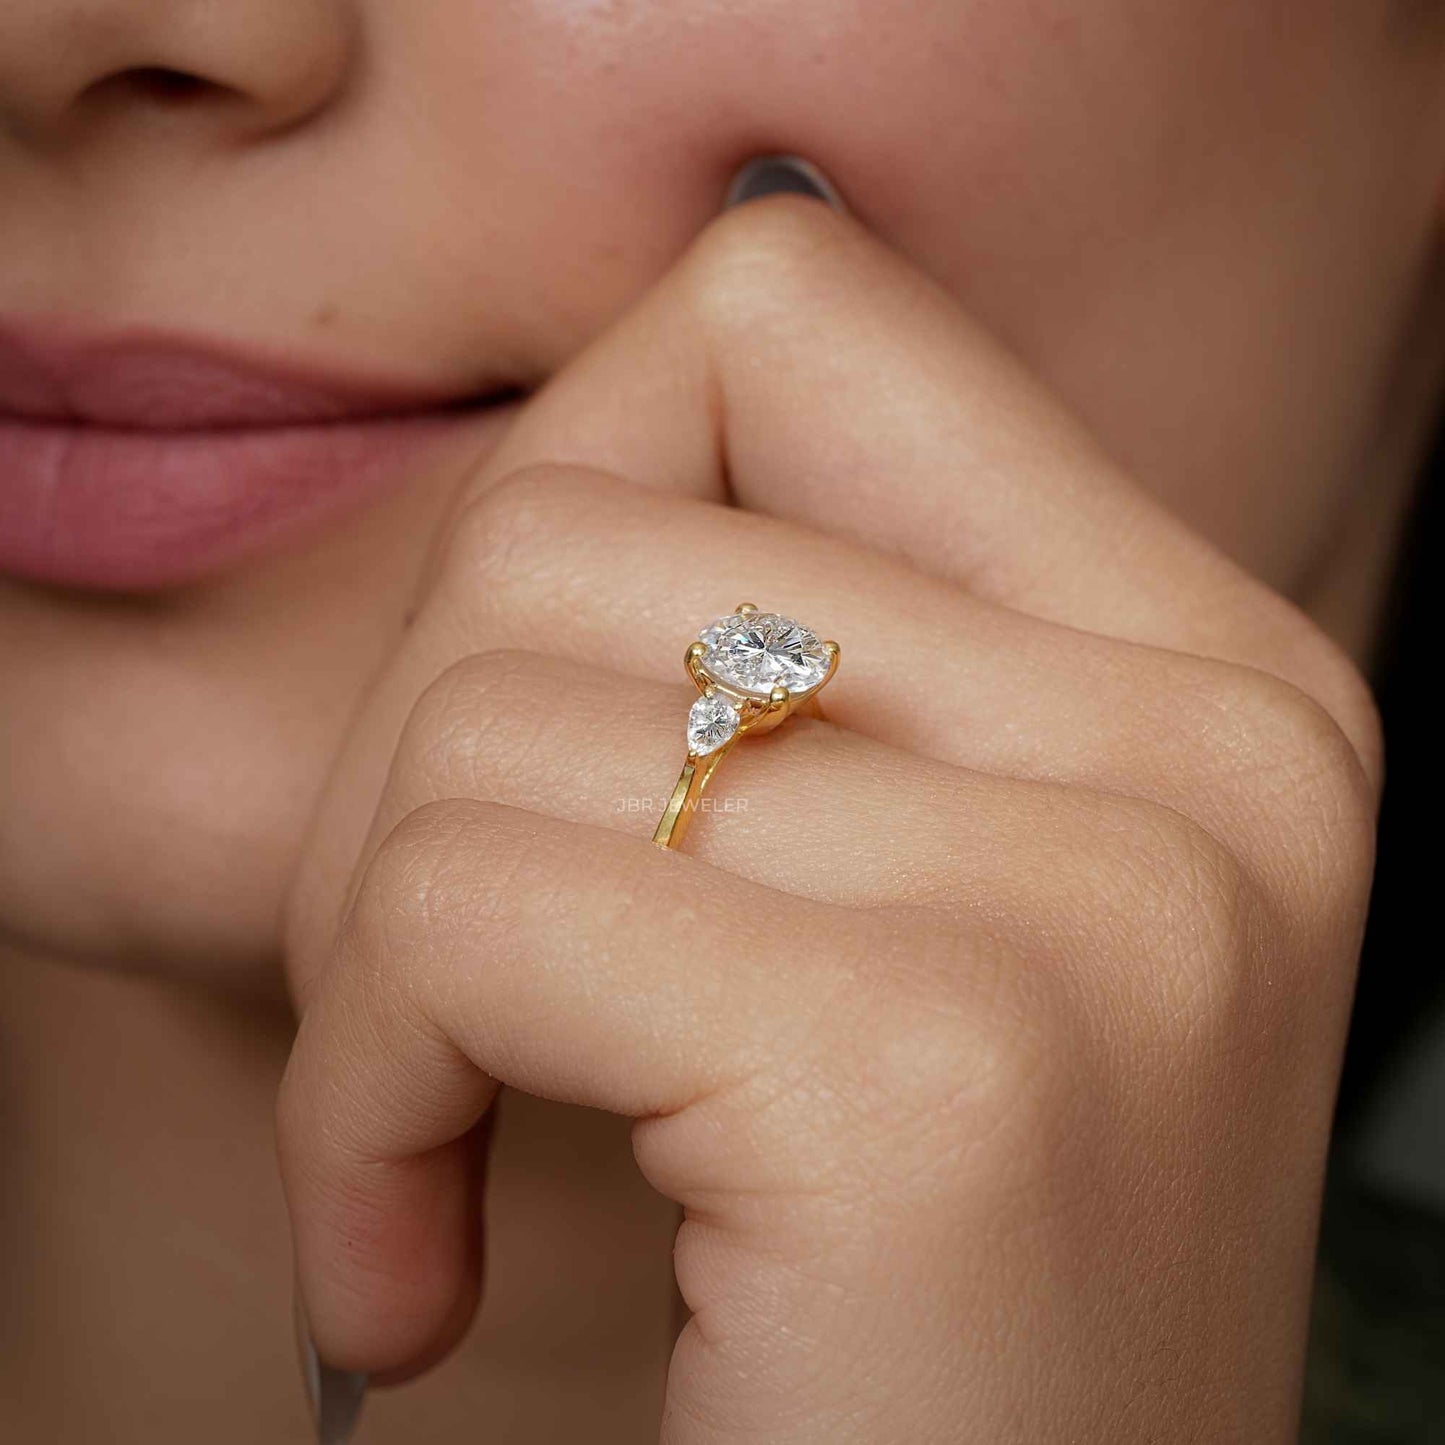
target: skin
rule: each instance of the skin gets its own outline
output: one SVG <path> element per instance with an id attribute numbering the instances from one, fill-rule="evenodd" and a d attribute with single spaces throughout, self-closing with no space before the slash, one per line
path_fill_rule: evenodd
<path id="1" fill-rule="evenodd" d="M 1164 1434 L 1289 1438 L 1308 1293 L 1310 1224 L 1333 1088 L 1317 1061 L 1339 1053 L 1366 894 L 1379 760 L 1372 710 L 1354 670 L 1310 623 L 1147 500 L 986 336 L 869 238 L 807 202 L 757 206 L 715 227 L 658 293 L 543 392 L 467 493 L 425 603 L 342 757 L 298 891 L 292 954 L 304 1016 L 281 1096 L 281 1152 L 305 1301 L 321 1355 L 340 1368 L 405 1374 L 446 1348 L 475 1303 L 475 1130 L 502 1084 L 629 1117 L 643 1174 L 685 1211 L 674 1262 L 691 1318 L 672 1357 L 661 1437 L 666 1442 L 952 1440 L 965 1418 L 982 1439 L 1152 1439 Z M 684 858 L 655 849 L 611 803 L 634 777 L 664 777 L 686 695 L 666 654 L 616 627 L 736 583 L 859 641 L 828 697 L 831 723 L 797 724 L 737 760 L 729 784 L 760 803 L 746 828 L 711 827 Z M 386 781 L 369 827 L 352 804 L 381 761 Z M 875 381 L 886 364 L 913 405 L 901 417 Z M 540 630 L 557 641 L 551 655 L 517 650 Z M 327 865 L 360 854 L 348 889 Z M 866 484 L 889 469 L 886 500 Z"/>
<path id="2" fill-rule="evenodd" d="M 942 1438 L 964 1416 L 987 1438 L 1289 1437 L 1319 1171 L 1365 889 L 1378 747 L 1359 680 L 1288 596 L 1363 656 L 1395 525 L 1440 379 L 1429 337 L 1444 130 L 1440 23 L 1432 6 L 1226 3 L 729 7 L 579 7 L 111 4 L 14 3 L 0 12 L 0 308 L 201 330 L 389 368 L 464 394 L 557 378 L 500 447 L 488 421 L 436 468 L 306 544 L 173 594 L 127 600 L 0 586 L 8 774 L 0 820 L 7 1015 L 19 1037 L 20 1239 L 44 1240 L 26 1298 L 67 1300 L 33 1332 L 32 1379 L 114 1280 L 113 1237 L 152 1241 L 156 1352 L 172 1360 L 217 1303 L 166 1255 L 172 1220 L 200 1213 L 216 1256 L 249 1259 L 245 1328 L 183 1366 L 224 1395 L 217 1355 L 259 1361 L 249 1392 L 287 1430 L 279 1308 L 288 1270 L 279 1217 L 237 1208 L 269 1176 L 262 1122 L 286 1042 L 278 1001 L 283 947 L 305 1018 L 283 1105 L 283 1141 L 308 1307 L 323 1351 L 344 1365 L 408 1373 L 444 1349 L 468 1314 L 459 1145 L 403 1162 L 474 1125 L 497 1077 L 541 1096 L 652 1119 L 635 1137 L 650 1180 L 693 1211 L 678 1258 L 694 1324 L 672 1366 L 668 1440 Z M 615 1181 L 619 1128 L 587 1155 L 588 1124 L 526 1102 L 494 1180 L 493 1223 L 537 1269 L 499 1270 L 476 1348 L 428 1395 L 437 1432 L 518 1401 L 510 1438 L 559 1438 L 544 1294 L 592 1361 L 616 1338 L 619 1438 L 639 1439 L 667 1356 L 666 1209 Z M 729 761 L 723 786 L 758 806 L 695 828 L 690 859 L 661 857 L 611 800 L 670 782 L 685 691 L 675 665 L 687 628 L 749 594 L 813 621 L 845 644 L 827 726 L 796 723 Z M 649 619 L 661 641 L 616 659 L 626 721 L 590 744 L 597 790 L 580 789 L 567 738 L 518 732 L 578 705 L 575 648 L 614 630 L 609 598 Z M 808 206 L 758 206 L 693 243 L 741 159 L 783 145 L 826 167 L 876 241 Z M 610 1293 L 547 1285 L 559 1191 L 583 1220 L 589 1191 L 642 1227 Z M 706 879 L 759 892 L 746 972 L 679 972 L 674 917 Z M 248 1430 L 184 1405 L 146 1419 L 116 1324 L 99 1320 L 87 1428 Z M 146 1058 L 207 1080 L 208 1118 L 237 1151 L 210 1161 Z M 171 1121 L 177 1179 L 157 1191 L 126 1141 L 124 1117 Z M 749 529 L 725 571 L 659 566 L 699 527 Z M 436 1047 L 415 1064 L 437 1113 L 409 1111 L 384 1066 L 417 1037 L 418 1010 Z M 182 109 L 108 76 L 164 65 L 212 82 Z M 54 1217 L 75 1181 L 126 1204 L 119 1231 Z M 613 1019 L 594 997 L 607 968 L 632 969 L 649 1013 Z M 728 396 L 730 495 L 713 472 L 708 385 Z M 733 956 L 712 903 L 686 938 L 707 960 Z M 697 1030 L 692 988 L 729 984 L 724 1028 Z M 105 1077 L 57 1063 L 61 1040 L 89 1059 L 101 1039 L 117 1052 Z M 515 1024 L 542 1011 L 575 1052 L 542 1049 Z M 407 912 L 451 867 L 466 876 L 424 920 Z M 18 1422 L 43 1432 L 60 1406 L 30 1390 Z M 767 1111 L 728 1069 L 755 1057 L 751 1086 L 796 1102 Z M 816 1359 L 748 1346 L 758 1338 L 816 1339 Z M 806 1040 L 785 1038 L 825 997 L 839 1006 Z M 355 1055 L 357 1009 L 389 1046 Z M 563 947 L 537 898 L 576 917 Z M 956 695 L 915 666 L 926 643 Z M 472 879 L 512 878 L 507 909 Z M 649 1058 L 636 1029 L 697 1072 Z M 911 620 L 883 647 L 882 606 Z M 56 1263 L 91 1240 L 78 1280 Z M 361 1262 L 338 1254 L 361 1218 Z"/>

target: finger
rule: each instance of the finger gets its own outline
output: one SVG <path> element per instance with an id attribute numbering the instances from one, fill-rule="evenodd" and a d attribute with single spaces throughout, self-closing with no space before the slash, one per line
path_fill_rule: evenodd
<path id="1" fill-rule="evenodd" d="M 959 825 L 969 863 L 993 870 L 986 888 L 967 901 L 967 924 L 906 908 L 843 909 L 754 884 L 644 841 L 483 802 L 451 799 L 410 812 L 377 853 L 305 1014 L 281 1094 L 281 1165 L 296 1238 L 299 1280 L 320 1355 L 335 1368 L 400 1374 L 434 1355 L 471 1299 L 466 1184 L 454 1153 L 502 1085 L 651 1122 L 637 1143 L 651 1182 L 745 1247 L 766 1254 L 802 1231 L 801 1252 L 816 1249 L 817 1209 L 842 1209 L 854 1238 L 870 1233 L 859 1211 L 903 1196 L 878 1188 L 877 1150 L 896 1150 L 901 1087 L 909 1110 L 951 1106 L 993 1065 L 979 1022 L 995 1011 L 1068 1007 L 1073 1035 L 1104 1049 L 1121 1016 L 1135 1019 L 1158 1049 L 1186 1040 L 1196 1027 L 1201 993 L 1221 984 L 1207 966 L 1100 972 L 1099 937 L 1128 958 L 1186 960 L 1198 927 L 1219 925 L 1237 901 L 1223 853 L 1173 815 L 986 779 L 1030 797 Z M 750 1306 L 714 1276 L 711 1300 L 690 1296 L 690 1305 L 746 1313 Z M 883 1248 L 901 1225 L 895 1216 L 876 1241 Z M 858 1129 L 861 1108 L 887 1128 Z M 919 1188 L 937 1194 L 924 1168 Z"/>
<path id="2" fill-rule="evenodd" d="M 737 744 L 706 794 L 716 805 L 689 833 L 689 851 L 727 876 L 747 879 L 779 893 L 861 909 L 905 910 L 963 922 L 993 915 L 995 929 L 1037 959 L 1062 958 L 1086 946 L 1102 918 L 1111 944 L 1144 959 L 1160 953 L 1167 933 L 1193 914 L 1176 895 L 1195 889 L 1202 869 L 1237 902 L 1265 891 L 1215 836 L 1177 811 L 1148 801 L 1048 782 L 1029 783 L 947 766 L 881 745 L 836 726 L 799 717 L 778 731 Z M 371 859 L 416 810 L 449 800 L 474 799 L 647 839 L 657 814 L 624 806 L 652 778 L 671 783 L 683 749 L 681 721 L 693 690 L 576 667 L 562 659 L 516 652 L 475 655 L 455 665 L 424 693 L 407 725 L 362 858 L 364 879 Z M 999 916 L 1000 899 L 1012 900 L 1017 917 Z"/>
<path id="3" fill-rule="evenodd" d="M 724 498 L 728 481 L 749 506 L 865 540 L 868 546 L 839 577 L 855 587 L 882 546 L 950 578 L 964 577 L 978 596 L 1149 645 L 1239 661 L 1283 678 L 1323 704 L 1353 744 L 1370 778 L 1378 777 L 1378 724 L 1356 674 L 1299 617 L 1178 525 L 1106 464 L 1027 377 L 943 297 L 869 238 L 818 205 L 752 203 L 709 233 L 675 275 L 532 400 L 469 492 L 473 502 L 521 466 L 561 460 L 619 472 L 663 490 Z M 302 977 L 318 966 L 407 710 L 420 690 L 452 660 L 500 641 L 463 630 L 444 657 L 424 627 L 404 643 L 336 769 L 290 910 L 292 947 Z M 1011 725 L 1043 755 L 1049 738 L 1033 729 L 1048 707 L 1017 712 Z M 710 537 L 697 536 L 687 546 L 688 556 L 723 558 Z M 557 638 L 530 637 L 515 644 L 559 652 Z M 518 538 L 529 564 L 544 569 L 548 560 Z"/>
<path id="4" fill-rule="evenodd" d="M 401 708 L 453 665 L 464 638 L 488 649 L 546 646 L 576 664 L 571 677 L 585 679 L 600 665 L 664 682 L 681 676 L 675 618 L 705 619 L 729 600 L 780 593 L 777 603 L 844 642 L 844 663 L 827 693 L 828 714 L 841 725 L 900 750 L 971 770 L 1122 793 L 1176 809 L 1212 830 L 1267 882 L 1298 889 L 1306 885 L 1299 859 L 1325 860 L 1318 834 L 1336 818 L 1337 772 L 1319 765 L 1332 748 L 1343 769 L 1351 753 L 1318 705 L 1292 687 L 1255 670 L 1082 633 L 995 606 L 842 542 L 738 511 L 655 493 L 579 469 L 552 467 L 506 482 L 477 503 L 458 536 L 455 556 L 419 620 L 389 687 Z M 826 808 L 826 824 L 810 842 L 826 858 L 856 831 Z M 411 749 L 423 747 L 430 716 L 424 709 Z M 621 704 L 627 685 L 620 682 L 603 718 Z M 686 688 L 667 719 L 672 728 L 685 705 Z M 574 788 L 596 787 L 596 780 L 579 771 Z M 1265 768 L 1277 782 L 1262 788 Z M 487 717 L 498 708 L 476 701 Z"/>
<path id="5" fill-rule="evenodd" d="M 412 813 L 374 860 L 340 942 L 338 966 L 328 969 L 304 1016 L 282 1092 L 279 1117 L 281 1157 L 308 1317 L 322 1357 L 335 1367 L 385 1372 L 427 1357 L 450 1327 L 469 1269 L 464 1182 L 455 1151 L 487 1107 L 499 1081 L 545 1097 L 642 1117 L 674 1114 L 737 1083 L 759 1064 L 759 1049 L 802 1044 L 847 977 L 846 963 L 824 965 L 809 941 L 834 931 L 831 909 L 724 876 L 650 844 L 485 804 L 450 802 Z M 861 915 L 850 933 L 866 949 L 876 930 Z"/>
<path id="6" fill-rule="evenodd" d="M 645 681 L 536 654 L 502 651 L 469 656 L 452 665 L 422 694 L 406 726 L 362 856 L 363 865 L 399 822 L 421 805 L 452 798 L 475 798 L 646 838 L 651 836 L 686 753 L 685 721 L 697 691 L 689 684 Z M 801 896 L 868 906 L 932 902 L 954 886 L 959 865 L 960 824 L 992 816 L 1006 808 L 997 779 L 967 779 L 958 770 L 800 716 L 774 732 L 739 742 L 724 760 L 702 800 L 701 816 L 688 835 L 688 852 L 723 870 Z"/>
<path id="7" fill-rule="evenodd" d="M 736 744 L 708 788 L 709 807 L 688 835 L 688 852 L 723 872 L 805 898 L 860 907 L 915 906 L 964 915 L 1015 886 L 1014 857 L 1021 847 L 1083 851 L 1100 860 L 1117 846 L 1100 838 L 1101 827 L 1122 828 L 1129 801 L 1049 783 L 1033 785 L 949 766 L 883 745 L 833 725 L 798 717 L 775 732 Z M 521 651 L 469 656 L 447 670 L 421 697 L 406 727 L 366 844 L 358 876 L 395 828 L 418 808 L 455 798 L 491 802 L 643 838 L 650 837 L 684 754 L 683 721 L 695 691 L 686 686 L 651 683 Z M 1098 885 L 1077 870 L 1050 869 L 1049 896 L 1030 905 L 1029 919 L 1060 918 L 1080 926 L 1098 899 Z"/>
<path id="8" fill-rule="evenodd" d="M 537 397 L 477 481 L 474 495 L 509 473 L 536 462 L 573 462 L 705 498 L 732 496 L 743 506 L 901 554 L 924 571 L 964 584 L 982 597 L 1078 628 L 1265 668 L 1318 696 L 1351 731 L 1362 702 L 1353 672 L 1294 610 L 1185 527 L 1123 474 L 1051 395 L 942 291 L 850 220 L 808 201 L 782 199 L 748 205 L 717 222 L 671 276 Z"/>
<path id="9" fill-rule="evenodd" d="M 990 604 L 855 546 L 742 512 L 651 492 L 603 475 L 565 467 L 537 468 L 494 489 L 472 507 L 457 533 L 443 574 L 356 730 L 297 891 L 291 936 L 293 972 L 301 986 L 320 968 L 366 841 L 389 759 L 427 752 L 426 727 L 453 730 L 420 708 L 399 751 L 398 739 L 416 701 L 475 652 L 543 647 L 574 662 L 573 680 L 588 678 L 600 664 L 664 683 L 681 676 L 678 618 L 703 619 L 745 595 L 774 595 L 778 604 L 843 641 L 845 661 L 828 693 L 828 714 L 852 732 L 958 768 L 1136 796 L 1192 817 L 1234 850 L 1263 885 L 1314 894 L 1333 887 L 1335 851 L 1318 846 L 1337 818 L 1337 780 L 1354 766 L 1349 746 L 1317 704 L 1291 686 L 1252 669 L 1077 632 Z M 668 771 L 659 753 L 626 784 L 579 769 L 573 778 L 582 822 Z M 811 841 L 828 878 L 854 836 L 847 819 L 824 807 L 825 825 Z M 694 841 L 722 865 L 752 876 L 727 843 Z M 480 723 L 491 719 L 503 700 L 473 698 Z M 497 794 L 503 800 L 552 811 L 541 797 Z M 686 689 L 667 712 L 664 729 L 677 729 Z M 772 791 L 742 790 L 750 807 L 766 806 Z M 625 704 L 622 688 L 597 711 L 603 719 Z M 814 889 L 794 860 L 788 887 Z M 1320 758 L 1333 751 L 1339 768 L 1321 769 Z M 529 707 L 524 726 L 539 725 Z"/>

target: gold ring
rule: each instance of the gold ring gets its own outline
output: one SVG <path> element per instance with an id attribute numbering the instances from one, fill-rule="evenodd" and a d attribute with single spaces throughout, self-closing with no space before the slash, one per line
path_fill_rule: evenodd
<path id="1" fill-rule="evenodd" d="M 796 712 L 822 717 L 816 697 L 837 671 L 840 652 L 837 642 L 819 640 L 817 635 L 789 617 L 761 612 L 752 603 L 743 603 L 731 614 L 702 629 L 685 654 L 684 667 L 702 695 L 691 705 L 687 725 L 688 752 L 678 780 L 651 840 L 661 848 L 677 848 L 717 766 L 740 737 L 770 731 Z"/>

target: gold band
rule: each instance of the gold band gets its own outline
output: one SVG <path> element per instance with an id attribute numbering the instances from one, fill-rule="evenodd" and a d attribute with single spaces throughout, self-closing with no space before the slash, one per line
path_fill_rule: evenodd
<path id="1" fill-rule="evenodd" d="M 699 807 L 702 794 L 715 769 L 733 743 L 729 743 L 701 759 L 690 754 L 685 762 L 674 790 L 662 813 L 652 838 L 653 843 L 665 849 L 678 847 L 681 843 L 693 814 Z"/>
<path id="2" fill-rule="evenodd" d="M 704 699 L 723 698 L 735 712 L 737 720 L 729 736 L 706 752 L 689 750 L 676 784 L 654 832 L 652 842 L 663 849 L 675 849 L 681 844 L 694 813 L 700 808 L 702 796 L 720 762 L 744 734 L 768 732 L 796 713 L 823 718 L 816 696 L 835 674 L 841 652 L 836 642 L 821 643 L 828 659 L 825 673 L 803 693 L 792 693 L 784 686 L 774 686 L 767 697 L 746 694 L 718 682 L 704 670 L 708 646 L 700 640 L 690 645 L 684 657 L 684 667 Z M 758 611 L 753 604 L 745 603 L 736 608 L 734 616 L 746 618 Z"/>

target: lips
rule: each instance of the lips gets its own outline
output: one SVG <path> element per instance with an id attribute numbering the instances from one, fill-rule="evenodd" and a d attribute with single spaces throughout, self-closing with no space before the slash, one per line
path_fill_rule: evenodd
<path id="1" fill-rule="evenodd" d="M 285 546 L 417 471 L 434 449 L 507 395 L 496 387 L 471 400 L 406 379 L 379 377 L 161 332 L 97 337 L 53 323 L 0 324 L 0 572 L 58 586 L 150 592 L 225 571 L 251 555 Z"/>

